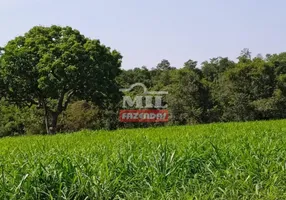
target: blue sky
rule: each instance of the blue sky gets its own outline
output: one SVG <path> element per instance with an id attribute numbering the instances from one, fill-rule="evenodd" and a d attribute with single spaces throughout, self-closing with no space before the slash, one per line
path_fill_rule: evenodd
<path id="1" fill-rule="evenodd" d="M 0 46 L 5 44 L 11 39 L 26 32 L 35 25 L 43 25 L 48 26 L 53 24 L 65 26 L 67 25 L 79 30 L 88 37 L 99 39 L 106 45 L 121 52 L 123 56 L 123 68 L 128 69 L 145 65 L 149 68 L 154 67 L 163 59 L 168 59 L 174 67 L 181 67 L 186 60 L 191 59 L 201 62 L 217 56 L 222 56 L 235 59 L 243 48 L 249 48 L 255 57 L 259 52 L 264 55 L 268 53 L 278 53 L 286 51 L 286 1 L 282 0 L 206 0 L 85 0 L 78 1 L 72 0 L 0 0 Z"/>

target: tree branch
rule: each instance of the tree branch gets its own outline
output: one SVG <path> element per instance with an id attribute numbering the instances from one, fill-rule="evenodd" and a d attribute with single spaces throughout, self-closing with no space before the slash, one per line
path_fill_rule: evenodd
<path id="1" fill-rule="evenodd" d="M 63 110 L 63 103 L 65 94 L 65 90 L 64 89 L 60 95 L 59 102 L 58 100 L 57 112 L 61 113 Z"/>
<path id="2" fill-rule="evenodd" d="M 68 95 L 63 107 L 63 110 L 66 110 L 69 103 L 70 103 L 71 99 L 75 92 L 73 91 L 71 91 Z"/>
<path id="3" fill-rule="evenodd" d="M 54 71 L 55 70 L 51 70 L 52 75 L 59 81 L 61 81 L 61 78 L 60 80 L 59 76 L 56 75 Z"/>

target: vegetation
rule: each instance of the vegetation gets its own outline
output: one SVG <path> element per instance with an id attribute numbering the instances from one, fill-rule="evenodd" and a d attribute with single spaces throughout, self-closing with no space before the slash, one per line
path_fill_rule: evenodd
<path id="1" fill-rule="evenodd" d="M 0 74 L 3 82 L 2 86 L 5 99 L 10 102 L 20 106 L 29 106 L 36 105 L 39 109 L 43 109 L 47 133 L 56 133 L 58 118 L 62 112 L 66 110 L 72 98 L 79 100 L 90 100 L 97 103 L 98 106 L 108 106 L 111 100 L 116 101 L 114 99 L 119 89 L 114 80 L 120 71 L 121 61 L 121 55 L 116 51 L 112 51 L 103 45 L 97 40 L 92 40 L 87 38 L 80 34 L 80 32 L 69 27 L 51 26 L 53 27 L 35 27 L 23 36 L 18 37 L 10 41 L 2 50 Z"/>
<path id="2" fill-rule="evenodd" d="M 225 57 L 212 58 L 198 66 L 196 61 L 190 59 L 180 68 L 173 67 L 168 60 L 164 59 L 155 67 L 149 69 L 145 66 L 128 70 L 121 70 L 121 54 L 105 46 L 97 40 L 85 37 L 80 32 L 69 27 L 61 27 L 57 26 L 45 27 L 37 26 L 28 31 L 24 36 L 20 36 L 8 42 L 6 46 L 0 49 L 0 121 L 0 137 L 23 134 L 34 134 L 78 131 L 82 129 L 107 129 L 145 127 L 172 125 L 182 125 L 204 123 L 239 121 L 282 119 L 286 117 L 286 53 L 261 55 L 253 57 L 248 49 L 243 49 L 237 61 L 233 61 Z M 122 105 L 122 94 L 118 89 L 128 87 L 135 83 L 144 83 L 149 90 L 161 90 L 170 92 L 163 100 L 168 104 L 169 115 L 169 122 L 158 124 L 118 123 L 118 113 Z M 141 90 L 135 90 L 133 95 L 137 94 Z"/>
<path id="3" fill-rule="evenodd" d="M 164 60 L 155 68 L 149 70 L 145 67 L 124 71 L 120 75 L 117 79 L 121 85 L 127 86 L 135 82 L 141 82 L 154 90 L 164 90 L 169 92 L 166 99 L 170 115 L 170 120 L 169 124 L 189 124 L 219 122 L 277 119 L 285 118 L 286 94 L 286 78 L 286 53 L 268 55 L 264 58 L 260 55 L 256 57 L 252 58 L 248 49 L 244 49 L 238 58 L 238 62 L 231 61 L 226 57 L 213 58 L 208 61 L 203 62 L 201 66 L 197 67 L 197 62 L 192 60 L 188 60 L 183 67 L 178 69 L 171 66 L 169 62 Z"/>
<path id="4" fill-rule="evenodd" d="M 285 193 L 286 175 L 285 171 L 286 155 L 286 120 L 274 121 L 216 124 L 189 126 L 181 126 L 141 129 L 124 129 L 111 132 L 103 131 L 85 131 L 75 134 L 60 134 L 53 136 L 31 136 L 4 138 L 0 140 L 0 199 L 144 199 L 282 199 L 286 199 Z"/>
<path id="5" fill-rule="evenodd" d="M 286 199 L 286 145 L 286 52 L 253 57 L 249 49 L 243 49 L 237 59 L 233 61 L 226 57 L 212 58 L 199 66 L 196 60 L 188 59 L 183 66 L 174 67 L 166 58 L 156 65 L 126 70 L 121 69 L 122 56 L 119 52 L 106 46 L 96 39 L 90 39 L 71 27 L 50 26 L 50 27 L 36 26 L 23 35 L 15 38 L 0 48 L 0 137 L 5 137 L 0 139 L 0 199 L 158 199 Z M 168 123 L 123 123 L 118 121 L 118 114 L 121 108 L 123 95 L 119 88 L 127 88 L 135 83 L 142 83 L 151 91 L 168 91 L 168 95 L 163 97 L 163 104 L 168 104 L 169 118 Z M 128 92 L 133 97 L 141 93 L 140 87 Z M 50 135 L 61 132 L 66 134 Z M 265 120 L 257 122 L 239 122 Z M 76 134 L 66 133 L 81 131 Z M 206 124 L 190 126 L 195 124 Z"/>

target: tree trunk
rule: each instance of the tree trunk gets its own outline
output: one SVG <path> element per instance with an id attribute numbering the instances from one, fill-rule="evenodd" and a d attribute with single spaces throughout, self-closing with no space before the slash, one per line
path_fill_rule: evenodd
<path id="1" fill-rule="evenodd" d="M 52 119 L 51 126 L 49 132 L 50 130 L 50 134 L 55 134 L 57 131 L 57 125 L 59 113 L 57 112 L 53 112 L 52 115 Z"/>
<path id="2" fill-rule="evenodd" d="M 48 134 L 50 134 L 49 123 L 49 114 L 45 103 L 43 104 L 44 110 L 44 118 L 45 122 L 46 132 Z"/>

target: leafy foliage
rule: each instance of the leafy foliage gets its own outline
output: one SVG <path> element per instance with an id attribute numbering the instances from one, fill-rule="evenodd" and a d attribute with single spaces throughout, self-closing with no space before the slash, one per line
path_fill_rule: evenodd
<path id="1" fill-rule="evenodd" d="M 44 27 L 39 26 L 33 28 L 27 33 L 12 40 L 4 47 L 2 52 L 0 73 L 5 86 L 6 92 L 5 96 L 8 100 L 17 104 L 27 106 L 36 105 L 40 108 L 43 108 L 45 112 L 47 132 L 55 132 L 57 127 L 57 121 L 58 117 L 67 107 L 72 98 L 76 98 L 82 100 L 89 100 L 94 102 L 98 105 L 104 107 L 119 99 L 118 88 L 115 79 L 120 72 L 121 56 L 117 51 L 112 51 L 97 40 L 92 40 L 80 34 L 80 32 L 69 27 L 58 27 L 60 26 Z M 51 123 L 48 121 L 51 117 Z"/>

